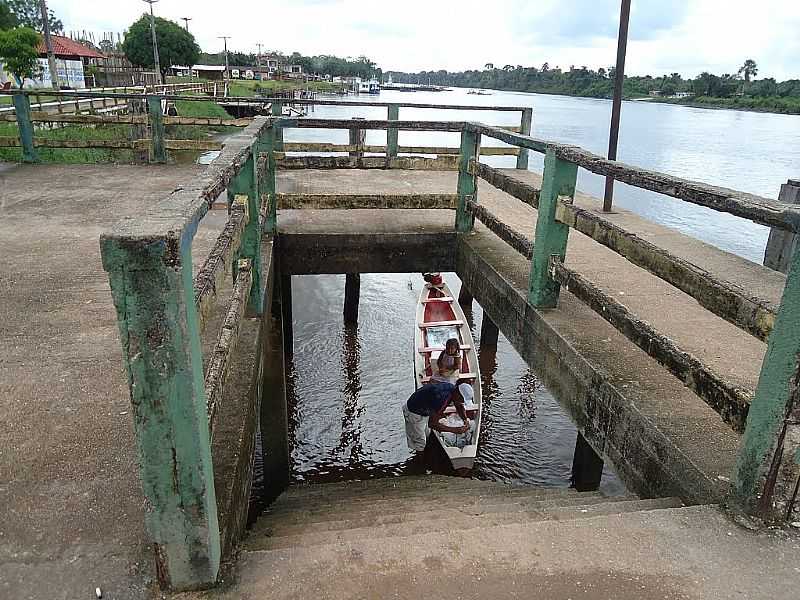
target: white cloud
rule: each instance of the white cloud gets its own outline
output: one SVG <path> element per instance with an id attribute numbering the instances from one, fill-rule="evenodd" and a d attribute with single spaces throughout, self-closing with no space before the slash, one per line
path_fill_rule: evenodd
<path id="1" fill-rule="evenodd" d="M 155 5 L 157 15 L 175 20 L 191 16 L 190 28 L 205 51 L 221 50 L 219 35 L 230 35 L 229 48 L 252 52 L 260 41 L 268 49 L 310 54 L 367 55 L 385 69 L 404 70 L 481 68 L 485 63 L 534 65 L 587 66 L 594 68 L 614 64 L 619 0 L 496 0 L 492 3 L 474 0 L 410 0 L 387 2 L 383 0 L 242 0 L 226 3 L 207 0 L 162 0 Z M 627 72 L 633 74 L 655 74 L 677 71 L 691 77 L 702 71 L 734 72 L 745 58 L 754 58 L 760 65 L 760 76 L 800 77 L 800 64 L 796 59 L 800 50 L 800 4 L 793 0 L 761 0 L 755 7 L 750 0 L 674 0 L 661 2 L 633 0 Z M 50 0 L 49 5 L 64 22 L 66 30 L 122 31 L 149 7 L 141 0 L 116 0 L 104 10 L 80 0 Z"/>

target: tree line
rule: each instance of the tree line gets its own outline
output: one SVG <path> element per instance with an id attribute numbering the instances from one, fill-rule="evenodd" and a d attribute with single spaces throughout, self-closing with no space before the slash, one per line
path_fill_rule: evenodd
<path id="1" fill-rule="evenodd" d="M 594 69 L 572 66 L 567 70 L 551 66 L 546 62 L 539 67 L 524 67 L 520 65 L 506 65 L 500 68 L 488 62 L 483 69 L 454 72 L 443 70 L 414 73 L 387 71 L 385 75 L 391 75 L 394 81 L 400 83 L 414 83 L 421 82 L 444 86 L 480 88 L 601 98 L 612 97 L 615 74 L 615 67 Z M 686 79 L 678 72 L 660 76 L 625 76 L 623 87 L 624 98 L 646 97 L 654 90 L 666 98 L 683 91 L 696 97 L 725 99 L 732 98 L 780 98 L 800 101 L 800 79 L 777 82 L 774 78 L 754 79 L 759 70 L 754 60 L 748 59 L 736 73 L 717 75 L 705 71 L 693 79 Z"/>

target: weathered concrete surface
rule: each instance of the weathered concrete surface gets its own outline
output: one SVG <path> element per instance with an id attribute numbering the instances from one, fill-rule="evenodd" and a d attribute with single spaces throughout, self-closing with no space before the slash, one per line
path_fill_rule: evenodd
<path id="1" fill-rule="evenodd" d="M 580 494 L 572 490 L 536 489 L 434 476 L 421 478 L 398 478 L 341 484 L 291 487 L 273 507 L 273 514 L 263 516 L 247 540 L 240 560 L 219 591 L 179 595 L 180 600 L 199 599 L 318 598 L 322 600 L 373 598 L 417 599 L 422 598 L 525 598 L 613 600 L 663 599 L 668 600 L 714 600 L 740 598 L 787 600 L 796 598 L 800 539 L 796 532 L 775 531 L 756 534 L 737 527 L 714 507 L 668 508 L 668 500 L 652 501 L 609 499 L 595 493 Z"/>
<path id="2" fill-rule="evenodd" d="M 522 356 L 536 371 L 571 416 L 580 431 L 595 450 L 613 463 L 617 472 L 629 488 L 644 496 L 676 495 L 689 503 L 719 502 L 727 491 L 734 467 L 739 438 L 712 410 L 678 380 L 588 307 L 568 293 L 562 292 L 558 308 L 553 310 L 535 310 L 527 302 L 527 289 L 530 265 L 520 254 L 509 252 L 502 241 L 478 223 L 474 233 L 461 239 L 457 256 L 457 272 L 480 304 Z"/>
<path id="3" fill-rule="evenodd" d="M 455 266 L 456 235 L 453 228 L 455 212 L 448 210 L 433 210 L 417 211 L 388 209 L 378 210 L 295 210 L 279 211 L 278 224 L 280 254 L 291 257 L 282 264 L 292 274 L 402 272 L 453 270 Z"/>
<path id="4" fill-rule="evenodd" d="M 92 596 L 97 585 L 113 598 L 146 598 L 153 579 L 153 557 L 144 532 L 142 495 L 139 481 L 128 394 L 115 315 L 106 273 L 101 268 L 98 240 L 101 232 L 125 215 L 135 215 L 198 171 L 200 167 L 92 166 L 35 166 L 11 166 L 0 173 L 0 335 L 4 345 L 0 358 L 0 598 L 80 598 Z M 222 215 L 216 210 L 200 228 L 195 246 L 195 266 L 212 244 Z"/>

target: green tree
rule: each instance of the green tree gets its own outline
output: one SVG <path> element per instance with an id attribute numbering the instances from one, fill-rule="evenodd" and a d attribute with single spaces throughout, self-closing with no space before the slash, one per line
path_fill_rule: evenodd
<path id="1" fill-rule="evenodd" d="M 488 70 L 493 70 L 494 68 L 494 64 L 492 63 L 486 63 L 485 65 L 485 69 Z"/>
<path id="2" fill-rule="evenodd" d="M 746 83 L 748 83 L 751 81 L 751 77 L 755 77 L 758 73 L 758 68 L 756 62 L 752 59 L 747 59 L 739 70 L 737 74 L 743 75 Z"/>
<path id="3" fill-rule="evenodd" d="M 38 0 L 6 0 L 11 12 L 15 15 L 17 20 L 20 25 L 31 28 L 37 31 L 43 31 L 43 26 L 40 5 Z M 51 32 L 58 32 L 63 31 L 63 24 L 60 19 L 56 18 L 52 10 L 48 10 L 48 19 Z"/>
<path id="4" fill-rule="evenodd" d="M 40 74 L 41 68 L 37 59 L 38 55 L 37 47 L 42 37 L 30 27 L 20 27 L 6 31 L 0 31 L 0 61 L 4 63 L 5 69 L 16 78 L 18 86 L 22 88 L 26 78 L 35 78 Z"/>
<path id="5" fill-rule="evenodd" d="M 7 30 L 17 26 L 19 23 L 16 17 L 11 11 L 6 1 L 0 1 L 0 30 Z"/>
<path id="6" fill-rule="evenodd" d="M 156 16 L 155 25 L 160 67 L 164 77 L 171 65 L 195 65 L 200 54 L 200 49 L 191 33 L 176 23 Z M 151 31 L 150 26 L 150 16 L 144 13 L 141 18 L 132 24 L 126 33 L 122 48 L 127 58 L 136 66 L 147 68 L 154 68 L 154 62 Z"/>

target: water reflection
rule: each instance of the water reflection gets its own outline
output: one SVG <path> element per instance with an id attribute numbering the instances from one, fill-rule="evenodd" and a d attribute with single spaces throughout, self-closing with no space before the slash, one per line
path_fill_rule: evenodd
<path id="1" fill-rule="evenodd" d="M 419 275 L 397 274 L 362 274 L 359 325 L 345 326 L 342 321 L 345 276 L 293 276 L 294 352 L 287 366 L 292 481 L 319 482 L 429 472 L 450 473 L 449 465 L 437 444 L 430 443 L 423 461 L 414 461 L 406 445 L 401 407 L 414 389 L 412 354 L 416 299 L 423 281 Z M 476 334 L 484 396 L 484 413 L 480 448 L 473 475 L 481 479 L 569 487 L 576 430 L 559 405 L 501 334 L 496 348 L 481 348 Z M 607 471 L 603 486 L 608 493 L 624 493 L 624 488 L 612 471 Z M 479 331 L 482 318 L 481 308 L 476 302 L 467 313 L 473 332 Z M 456 276 L 447 273 L 446 280 L 453 290 L 461 286 Z"/>

